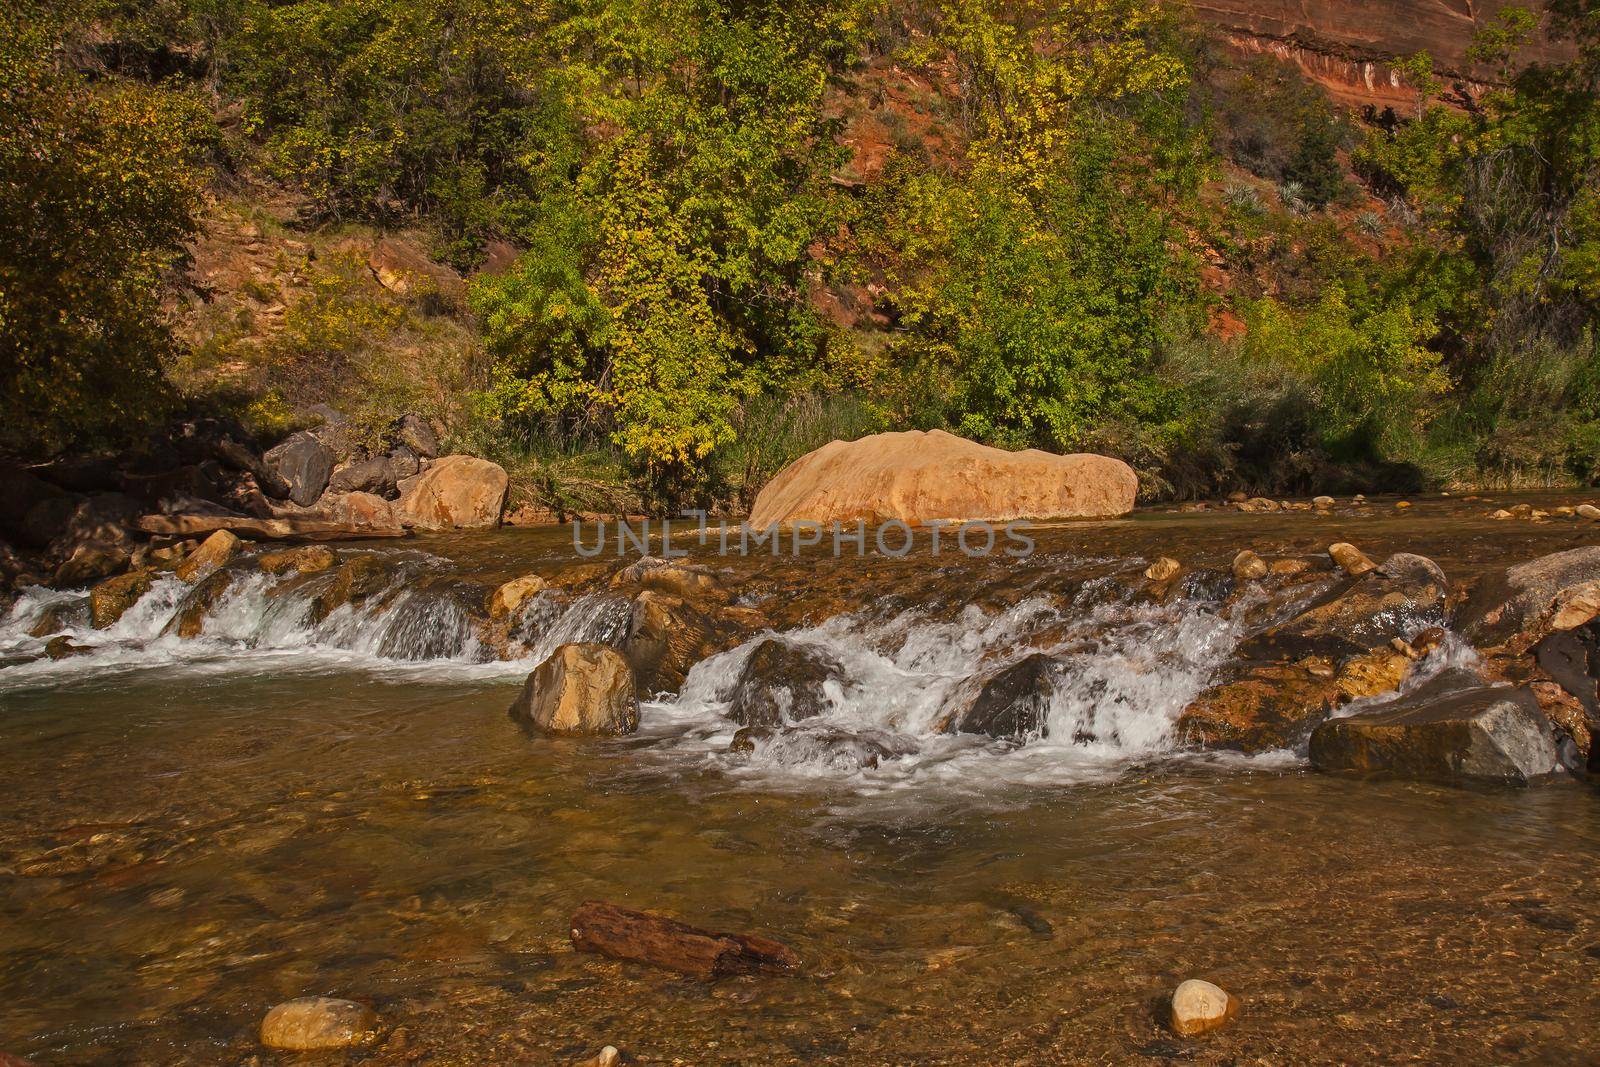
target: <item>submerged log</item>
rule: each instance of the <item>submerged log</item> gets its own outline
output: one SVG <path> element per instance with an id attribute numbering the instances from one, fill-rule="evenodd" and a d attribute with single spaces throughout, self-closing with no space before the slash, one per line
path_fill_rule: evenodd
<path id="1" fill-rule="evenodd" d="M 604 902 L 590 901 L 581 905 L 571 918 L 571 939 L 576 949 L 657 966 L 706 980 L 741 974 L 790 972 L 798 968 L 799 960 L 794 952 L 779 942 L 756 936 L 713 932 L 699 929 L 666 917 L 628 909 Z"/>
<path id="2" fill-rule="evenodd" d="M 257 540 L 324 542 L 333 541 L 401 538 L 409 536 L 410 531 L 400 526 L 360 526 L 314 519 L 294 518 L 278 518 L 266 519 L 243 516 L 195 515 L 147 515 L 138 520 L 138 527 L 148 533 L 159 535 L 189 536 L 225 530 Z"/>

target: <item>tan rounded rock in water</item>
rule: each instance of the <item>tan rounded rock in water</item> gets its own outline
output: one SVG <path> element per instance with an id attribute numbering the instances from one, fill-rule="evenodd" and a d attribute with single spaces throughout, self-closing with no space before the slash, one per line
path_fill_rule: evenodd
<path id="1" fill-rule="evenodd" d="M 426 529 L 489 527 L 499 525 L 507 496 L 510 480 L 504 469 L 495 463 L 465 455 L 444 456 L 409 484 L 393 509 L 396 520 Z"/>
<path id="2" fill-rule="evenodd" d="M 511 718 L 548 733 L 591 735 L 621 735 L 635 733 L 640 721 L 633 671 L 620 653 L 605 645 L 590 643 L 562 645 L 530 674 L 521 695 L 510 709 Z"/>
<path id="3" fill-rule="evenodd" d="M 748 521 L 757 528 L 800 522 L 903 521 L 909 523 L 1058 517 L 1075 518 L 1118 516 L 1132 510 L 1138 488 L 1137 477 L 1127 464 L 1109 457 L 1090 454 L 1059 455 L 1032 449 L 1016 452 L 993 448 L 937 430 L 876 434 L 853 441 L 833 441 L 791 463 L 761 490 Z"/>
<path id="4" fill-rule="evenodd" d="M 1579 517 L 1589 520 L 1600 520 L 1600 509 L 1591 504 L 1586 503 L 1577 506 L 1573 511 Z"/>
<path id="5" fill-rule="evenodd" d="M 300 574 L 318 573 L 332 568 L 336 561 L 334 553 L 325 546 L 315 545 L 264 553 L 257 557 L 257 564 L 260 570 L 269 574 L 278 575 L 293 571 Z"/>
<path id="6" fill-rule="evenodd" d="M 515 614 L 532 597 L 544 589 L 546 584 L 544 579 L 536 575 L 526 575 L 507 582 L 496 589 L 490 598 L 489 609 L 492 618 L 504 618 Z"/>
<path id="7" fill-rule="evenodd" d="M 147 570 L 138 570 L 107 580 L 95 586 L 90 593 L 91 623 L 97 629 L 105 629 L 112 625 L 153 586 L 153 575 Z"/>
<path id="8" fill-rule="evenodd" d="M 1240 581 L 1256 580 L 1266 576 L 1269 572 L 1268 564 L 1253 550 L 1246 549 L 1240 551 L 1235 557 L 1231 565 L 1231 570 L 1235 578 Z"/>
<path id="9" fill-rule="evenodd" d="M 1182 1036 L 1195 1036 L 1219 1028 L 1237 1015 L 1239 1001 L 1218 986 L 1202 980 L 1190 979 L 1180 984 L 1172 996 L 1171 1019 L 1173 1029 Z"/>
<path id="10" fill-rule="evenodd" d="M 1145 577 L 1154 581 L 1164 581 L 1176 575 L 1181 568 L 1181 564 L 1176 560 L 1170 557 L 1161 557 L 1149 566 L 1144 573 Z"/>
<path id="11" fill-rule="evenodd" d="M 1349 575 L 1358 577 L 1376 569 L 1376 564 L 1355 546 L 1349 543 L 1340 542 L 1330 545 L 1327 551 L 1329 555 L 1337 565 Z"/>
<path id="12" fill-rule="evenodd" d="M 231 561 L 240 549 L 240 539 L 230 531 L 219 530 L 214 532 L 178 564 L 175 570 L 177 577 L 186 582 L 193 582 Z"/>
<path id="13" fill-rule="evenodd" d="M 374 1027 L 377 1018 L 369 1007 L 352 1001 L 323 997 L 307 997 L 286 1002 L 272 1008 L 262 1022 L 260 1035 L 262 1043 L 273 1048 L 298 1051 L 339 1048 L 354 1044 L 364 1039 Z"/>
<path id="14" fill-rule="evenodd" d="M 1312 502 L 1314 507 L 1318 509 L 1328 509 L 1334 507 L 1336 502 L 1332 496 L 1321 495 L 1314 498 Z"/>

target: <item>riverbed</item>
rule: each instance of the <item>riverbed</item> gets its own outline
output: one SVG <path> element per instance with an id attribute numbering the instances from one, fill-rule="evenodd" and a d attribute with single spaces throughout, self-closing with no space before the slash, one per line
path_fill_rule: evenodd
<path id="1" fill-rule="evenodd" d="M 352 627 L 309 632 L 230 621 L 184 644 L 134 614 L 74 660 L 33 660 L 18 618 L 0 637 L 0 769 L 9 800 L 0 822 L 0 1049 L 44 1063 L 280 1063 L 256 1038 L 266 1009 L 298 995 L 346 996 L 375 1007 L 382 1029 L 369 1045 L 281 1063 L 574 1063 L 610 1043 L 639 1063 L 1029 1064 L 1107 1062 L 1596 1062 L 1600 926 L 1593 900 L 1600 859 L 1600 793 L 1574 779 L 1523 789 L 1472 789 L 1316 775 L 1293 750 L 1250 756 L 1188 751 L 1169 726 L 1231 649 L 1233 621 L 1204 595 L 1135 604 L 1105 591 L 1161 554 L 1220 568 L 1242 546 L 1273 556 L 1320 553 L 1332 539 L 1428 555 L 1461 581 L 1485 566 L 1600 541 L 1600 528 L 1571 521 L 1489 521 L 1486 511 L 1519 499 L 1552 506 L 1561 498 L 1503 497 L 1339 506 L 1333 514 L 1146 511 L 1122 521 L 1041 527 L 1031 557 L 909 554 L 718 557 L 713 546 L 685 545 L 782 631 L 829 644 L 852 668 L 840 720 L 913 734 L 914 753 L 867 768 L 787 752 L 731 753 L 716 697 L 738 649 L 695 667 L 681 693 L 645 701 L 638 735 L 602 741 L 532 737 L 505 715 L 537 652 L 503 663 L 456 644 L 372 642 Z M 590 898 L 671 913 L 697 925 L 776 937 L 802 957 L 802 973 L 704 982 L 572 951 L 567 918 Z M 917 734 L 926 705 L 997 648 L 1047 641 L 1074 665 L 1051 739 L 1017 747 Z M 564 530 L 502 530 L 375 546 L 484 583 L 590 567 Z M 1162 1008 L 1176 983 L 1206 977 L 1243 999 L 1229 1028 L 1188 1041 L 1167 1028 Z M 1080 723 L 1097 723 L 1095 743 L 1072 740 Z"/>

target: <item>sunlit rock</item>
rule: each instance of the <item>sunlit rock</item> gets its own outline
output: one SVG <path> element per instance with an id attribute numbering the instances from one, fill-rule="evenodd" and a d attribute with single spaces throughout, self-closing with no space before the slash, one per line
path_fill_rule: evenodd
<path id="1" fill-rule="evenodd" d="M 545 588 L 546 584 L 544 579 L 536 575 L 525 575 L 505 583 L 498 587 L 491 596 L 489 602 L 489 610 L 491 618 L 498 619 L 515 616 L 527 601 Z"/>
<path id="2" fill-rule="evenodd" d="M 1443 572 L 1430 560 L 1413 554 L 1397 552 L 1380 567 L 1334 587 L 1298 615 L 1250 639 L 1239 649 L 1242 656 L 1263 659 L 1324 655 L 1339 659 L 1368 651 L 1442 621 L 1448 584 Z"/>
<path id="3" fill-rule="evenodd" d="M 1252 581 L 1265 577 L 1269 572 L 1268 564 L 1253 550 L 1246 549 L 1240 551 L 1234 558 L 1231 564 L 1231 570 L 1237 581 Z"/>
<path id="4" fill-rule="evenodd" d="M 261 1024 L 260 1037 L 263 1044 L 272 1048 L 295 1051 L 306 1051 L 340 1048 L 355 1044 L 368 1038 L 376 1024 L 376 1017 L 370 1008 L 352 1001 L 325 997 L 306 997 L 279 1004 L 270 1010 Z"/>
<path id="5" fill-rule="evenodd" d="M 311 545 L 297 548 L 264 553 L 256 558 L 257 567 L 264 572 L 275 576 L 292 572 L 300 574 L 311 574 L 331 569 L 337 560 L 334 554 L 327 546 Z"/>
<path id="6" fill-rule="evenodd" d="M 1552 554 L 1484 575 L 1456 613 L 1455 626 L 1474 646 L 1507 646 L 1514 652 L 1526 651 L 1552 633 L 1572 629 L 1590 622 L 1600 610 L 1600 546 L 1589 546 Z"/>
<path id="7" fill-rule="evenodd" d="M 1349 575 L 1359 577 L 1375 569 L 1377 565 L 1354 545 L 1344 542 L 1329 545 L 1328 554 L 1339 568 Z"/>
<path id="8" fill-rule="evenodd" d="M 562 645 L 531 673 L 509 713 L 514 720 L 547 733 L 591 735 L 621 735 L 636 732 L 639 722 L 639 710 L 632 670 L 620 653 L 604 645 L 590 643 Z"/>
<path id="9" fill-rule="evenodd" d="M 1196 1036 L 1221 1027 L 1238 1014 L 1238 1000 L 1213 983 L 1190 978 L 1179 985 L 1173 995 L 1171 1003 L 1171 1023 L 1174 1030 L 1183 1037 Z"/>
<path id="10" fill-rule="evenodd" d="M 1144 571 L 1144 576 L 1153 581 L 1161 582 L 1169 580 L 1182 569 L 1179 560 L 1164 556 L 1159 558 Z"/>
<path id="11" fill-rule="evenodd" d="M 193 582 L 226 564 L 238 554 L 241 543 L 239 538 L 230 531 L 218 530 L 210 535 L 178 564 L 175 570 L 177 577 L 186 582 Z"/>
<path id="12" fill-rule="evenodd" d="M 463 455 L 453 455 L 440 458 L 405 489 L 394 508 L 397 520 L 426 529 L 491 527 L 499 525 L 509 489 L 509 479 L 504 469 L 489 461 Z"/>
<path id="13" fill-rule="evenodd" d="M 126 611 L 151 589 L 154 577 L 147 569 L 132 572 L 101 582 L 90 591 L 90 612 L 92 625 L 98 629 L 105 629 L 116 623 Z"/>

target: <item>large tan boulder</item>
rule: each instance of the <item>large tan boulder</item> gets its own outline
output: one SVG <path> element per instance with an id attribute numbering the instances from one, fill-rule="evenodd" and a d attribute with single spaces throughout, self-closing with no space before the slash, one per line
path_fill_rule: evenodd
<path id="1" fill-rule="evenodd" d="M 911 524 L 945 520 L 1008 520 L 1024 518 L 1117 516 L 1133 509 L 1138 483 L 1132 468 L 1117 459 L 1091 454 L 1057 455 L 1033 449 L 1015 452 L 992 448 L 937 430 L 877 434 L 854 441 L 834 441 L 800 458 L 780 472 L 760 493 L 748 522 L 758 528 L 804 521 L 833 522 L 900 520 Z"/>
<path id="2" fill-rule="evenodd" d="M 463 528 L 498 526 L 506 502 L 509 485 L 508 474 L 499 464 L 465 455 L 443 456 L 410 484 L 394 506 L 394 512 L 399 521 L 425 529 Z"/>
<path id="3" fill-rule="evenodd" d="M 638 730 L 639 710 L 633 671 L 621 654 L 608 646 L 592 643 L 563 644 L 530 674 L 522 692 L 509 711 L 512 719 L 546 733 L 592 735 L 626 735 Z"/>

